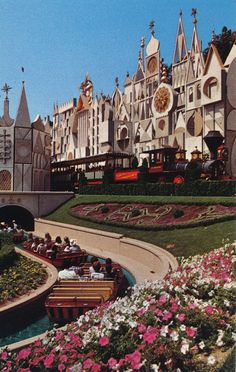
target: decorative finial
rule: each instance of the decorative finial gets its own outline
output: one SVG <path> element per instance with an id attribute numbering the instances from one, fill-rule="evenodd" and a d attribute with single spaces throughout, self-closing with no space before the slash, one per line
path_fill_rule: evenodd
<path id="1" fill-rule="evenodd" d="M 117 76 L 115 79 L 116 87 L 120 86 L 119 85 L 119 80 Z"/>
<path id="2" fill-rule="evenodd" d="M 197 22 L 196 16 L 197 12 L 197 9 L 196 8 L 192 8 L 191 16 L 195 17 L 194 18 L 193 23 L 196 24 Z"/>
<path id="3" fill-rule="evenodd" d="M 9 90 L 13 89 L 6 83 L 5 84 L 1 90 L 5 92 L 6 93 L 6 97 L 4 98 L 8 98 L 8 94 Z"/>
<path id="4" fill-rule="evenodd" d="M 154 36 L 155 32 L 154 28 L 155 26 L 155 21 L 153 20 L 151 20 L 149 25 L 149 29 L 150 29 L 152 35 Z"/>
<path id="5" fill-rule="evenodd" d="M 144 49 L 145 43 L 145 39 L 143 36 L 141 39 L 141 45 L 140 43 L 142 49 L 143 47 Z"/>
<path id="6" fill-rule="evenodd" d="M 180 9 L 180 13 L 179 14 L 181 18 L 182 16 L 182 9 Z"/>
<path id="7" fill-rule="evenodd" d="M 127 70 L 126 77 L 129 77 L 130 76 L 128 71 Z"/>

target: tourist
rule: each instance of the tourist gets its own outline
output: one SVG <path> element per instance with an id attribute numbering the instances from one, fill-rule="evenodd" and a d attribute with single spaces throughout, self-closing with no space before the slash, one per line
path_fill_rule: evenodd
<path id="1" fill-rule="evenodd" d="M 62 245 L 64 249 L 68 246 L 70 246 L 70 241 L 68 237 L 66 235 L 63 240 L 63 241 Z"/>
<path id="2" fill-rule="evenodd" d="M 79 280 L 86 280 L 90 279 L 86 276 L 85 275 L 84 269 L 80 267 L 78 268 L 76 268 L 75 271 L 76 274 L 79 278 Z"/>
<path id="3" fill-rule="evenodd" d="M 77 277 L 77 275 L 74 269 L 74 268 L 70 267 L 72 268 L 66 268 L 63 270 L 59 271 L 58 276 L 58 278 L 59 280 L 64 279 L 76 279 Z"/>
<path id="4" fill-rule="evenodd" d="M 93 256 L 90 261 L 91 263 L 91 267 L 90 265 L 89 270 L 90 274 L 94 273 L 95 271 L 95 269 L 94 268 L 99 261 L 97 257 L 95 256 Z"/>
<path id="5" fill-rule="evenodd" d="M 92 264 L 92 267 L 89 268 L 89 269 L 91 276 L 92 279 L 104 279 L 104 274 L 101 269 L 101 264 L 99 260 L 97 258 L 97 262 L 95 259 Z"/>
<path id="6" fill-rule="evenodd" d="M 33 244 L 32 242 L 31 249 L 32 251 L 37 252 L 37 248 L 40 242 L 39 239 L 39 237 L 34 237 Z"/>
<path id="7" fill-rule="evenodd" d="M 15 220 L 12 220 L 12 225 L 14 232 L 17 232 L 18 226 Z"/>
<path id="8" fill-rule="evenodd" d="M 40 254 L 40 255 L 44 255 L 46 254 L 47 246 L 46 248 L 44 239 L 40 239 L 40 243 L 38 244 L 36 252 Z"/>
<path id="9" fill-rule="evenodd" d="M 76 242 L 77 241 L 72 239 L 70 242 L 70 252 L 73 253 L 77 253 L 81 252 L 81 248 L 80 247 Z"/>
<path id="10" fill-rule="evenodd" d="M 115 278 L 116 274 L 116 270 L 112 268 L 112 262 L 111 258 L 107 258 L 105 262 L 105 267 L 104 274 L 105 278 L 110 279 L 111 279 Z"/>

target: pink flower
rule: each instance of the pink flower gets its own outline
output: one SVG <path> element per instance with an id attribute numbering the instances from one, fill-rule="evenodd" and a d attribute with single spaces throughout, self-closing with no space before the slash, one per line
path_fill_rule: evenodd
<path id="1" fill-rule="evenodd" d="M 192 327 L 187 327 L 186 329 L 186 333 L 188 337 L 194 337 L 197 331 L 197 329 Z"/>
<path id="2" fill-rule="evenodd" d="M 64 363 L 62 362 L 67 362 L 68 358 L 65 354 L 62 354 L 62 356 L 61 354 L 59 358 L 60 362 Z"/>
<path id="3" fill-rule="evenodd" d="M 156 337 L 156 335 L 157 334 L 153 333 L 146 332 L 143 337 L 144 341 L 145 341 L 149 344 L 151 344 L 155 341 Z"/>
<path id="4" fill-rule="evenodd" d="M 105 336 L 101 337 L 99 340 L 99 344 L 102 346 L 106 346 L 109 342 L 109 338 Z"/>
<path id="5" fill-rule="evenodd" d="M 30 368 L 18 368 L 17 371 L 20 372 L 30 372 Z"/>
<path id="6" fill-rule="evenodd" d="M 146 326 L 144 324 L 140 324 L 138 327 L 138 331 L 141 333 L 144 333 L 146 330 Z"/>
<path id="7" fill-rule="evenodd" d="M 177 315 L 177 319 L 182 322 L 183 321 L 185 320 L 185 315 L 186 314 L 182 313 Z"/>
<path id="8" fill-rule="evenodd" d="M 179 307 L 176 303 L 173 303 L 171 306 L 171 311 L 175 313 L 175 311 L 176 313 Z"/>
<path id="9" fill-rule="evenodd" d="M 86 360 L 85 360 L 83 364 L 83 368 L 86 369 L 90 369 L 93 365 L 94 364 L 92 360 L 90 358 Z"/>
<path id="10" fill-rule="evenodd" d="M 97 363 L 94 363 L 91 370 L 93 372 L 99 372 L 101 370 L 101 366 Z"/>
<path id="11" fill-rule="evenodd" d="M 208 305 L 207 305 L 205 309 L 205 313 L 209 315 L 210 315 L 214 314 L 214 310 L 212 306 Z"/>
<path id="12" fill-rule="evenodd" d="M 8 355 L 9 354 L 5 351 L 3 351 L 1 355 L 1 359 L 4 360 L 6 360 Z"/>
<path id="13" fill-rule="evenodd" d="M 162 320 L 167 320 L 172 318 L 172 313 L 167 311 L 163 317 Z"/>
<path id="14" fill-rule="evenodd" d="M 189 307 L 190 310 L 192 310 L 196 308 L 198 306 L 194 303 L 189 303 L 188 307 Z"/>
<path id="15" fill-rule="evenodd" d="M 111 369 L 117 364 L 117 360 L 111 357 L 108 361 L 109 362 L 107 362 L 110 369 Z"/>
<path id="16" fill-rule="evenodd" d="M 58 371 L 60 371 L 60 372 L 65 370 L 66 368 L 64 364 L 59 364 L 58 367 Z"/>
<path id="17" fill-rule="evenodd" d="M 18 356 L 18 360 L 25 359 L 29 356 L 31 352 L 31 348 L 24 348 L 26 349 L 22 349 L 19 353 Z"/>
<path id="18" fill-rule="evenodd" d="M 51 368 L 53 364 L 55 358 L 54 354 L 50 354 L 48 355 L 47 355 L 44 361 L 44 366 L 47 368 Z"/>
<path id="19" fill-rule="evenodd" d="M 155 314 L 158 316 L 162 316 L 163 315 L 163 311 L 159 309 L 156 309 Z"/>
<path id="20" fill-rule="evenodd" d="M 161 305 L 166 303 L 167 301 L 167 299 L 165 295 L 161 295 L 158 301 L 160 303 L 158 304 L 162 304 Z"/>
<path id="21" fill-rule="evenodd" d="M 134 351 L 131 355 L 130 353 L 131 360 L 130 358 L 131 363 L 131 367 L 135 370 L 139 370 L 140 366 L 141 354 L 138 350 Z"/>

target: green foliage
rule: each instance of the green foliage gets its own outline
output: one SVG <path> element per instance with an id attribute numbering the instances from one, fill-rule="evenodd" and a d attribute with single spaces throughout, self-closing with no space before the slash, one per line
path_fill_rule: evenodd
<path id="1" fill-rule="evenodd" d="M 17 258 L 17 255 L 13 245 L 4 244 L 1 248 L 0 251 L 0 272 L 7 268 L 13 264 Z"/>
<path id="2" fill-rule="evenodd" d="M 115 184 L 91 185 L 81 186 L 79 189 L 79 194 L 96 195 L 163 195 L 190 196 L 233 196 L 236 192 L 236 181 L 211 181 L 199 180 L 175 185 L 171 183 L 146 183 L 146 177 L 145 173 L 141 173 L 140 178 L 138 183 L 126 184 Z"/>
<path id="3" fill-rule="evenodd" d="M 79 174 L 79 185 L 83 186 L 86 185 L 87 185 L 87 179 L 85 175 L 84 171 L 81 171 Z"/>
<path id="4" fill-rule="evenodd" d="M 235 40 L 235 33 L 233 33 L 230 28 L 229 30 L 226 26 L 224 26 L 221 33 L 217 35 L 215 35 L 215 40 L 214 44 L 216 47 L 219 53 L 223 63 L 224 63 L 232 47 Z M 208 46 L 203 52 L 203 53 L 205 60 L 206 60 L 208 52 L 210 48 L 212 42 L 208 42 Z"/>
<path id="5" fill-rule="evenodd" d="M 178 218 L 184 215 L 184 211 L 182 209 L 178 209 L 178 208 L 173 211 L 173 216 L 176 218 Z"/>
<path id="6" fill-rule="evenodd" d="M 132 160 L 132 165 L 131 165 L 133 169 L 137 169 L 138 167 L 138 162 L 139 164 L 138 159 L 135 155 L 134 158 Z"/>

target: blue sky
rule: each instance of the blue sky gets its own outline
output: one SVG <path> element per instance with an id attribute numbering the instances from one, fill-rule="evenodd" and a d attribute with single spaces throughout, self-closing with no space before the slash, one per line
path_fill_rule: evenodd
<path id="1" fill-rule="evenodd" d="M 235 31 L 236 0 L 170 0 L 166 1 L 160 0 L 0 0 L 0 84 L 1 88 L 6 82 L 13 88 L 9 94 L 11 116 L 15 117 L 21 89 L 21 81 L 25 80 L 26 91 L 27 95 L 31 120 L 39 113 L 42 117 L 52 114 L 54 102 L 62 103 L 79 95 L 78 87 L 88 71 L 94 84 L 94 91 L 98 93 L 112 94 L 115 86 L 115 77 L 118 75 L 121 89 L 128 70 L 132 76 L 135 72 L 141 37 L 144 36 L 147 44 L 150 37 L 149 24 L 152 18 L 155 22 L 155 35 L 160 41 L 161 54 L 167 64 L 171 63 L 172 59 L 180 8 L 183 12 L 183 18 L 188 47 L 190 47 L 191 37 L 193 27 L 191 13 L 192 7 L 197 8 L 198 31 L 204 49 L 210 39 L 212 30 L 219 34 L 224 24 Z M 0 115 L 2 112 L 4 93 L 1 91 L 0 104 Z M 24 74 L 20 71 L 23 65 L 25 70 Z"/>

